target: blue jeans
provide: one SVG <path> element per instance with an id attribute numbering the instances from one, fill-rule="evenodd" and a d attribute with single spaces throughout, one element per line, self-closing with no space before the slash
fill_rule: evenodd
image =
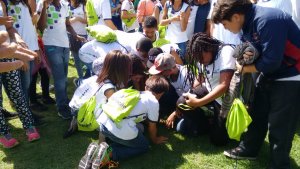
<path id="1" fill-rule="evenodd" d="M 101 124 L 100 126 L 100 130 L 104 136 L 105 135 L 108 138 L 113 142 L 110 146 L 112 147 L 112 153 L 113 155 L 112 160 L 117 161 L 118 161 L 147 152 L 149 148 L 149 143 L 148 141 L 141 131 L 139 131 L 138 136 L 135 138 L 131 140 L 124 140 L 117 137 L 112 134 L 105 126 Z"/>
<path id="2" fill-rule="evenodd" d="M 33 66 L 33 61 L 30 61 L 29 64 L 28 70 L 26 71 L 21 71 L 23 70 L 20 71 L 21 77 L 21 81 L 22 89 L 24 92 L 25 97 L 28 102 L 29 100 L 29 89 L 32 78 L 32 72 L 33 68 L 34 64 Z"/>
<path id="3" fill-rule="evenodd" d="M 57 46 L 45 45 L 46 56 L 47 56 L 51 69 L 54 81 L 54 86 L 56 101 L 56 105 L 59 112 L 64 111 L 67 109 L 69 100 L 68 101 L 67 92 L 67 76 L 68 72 L 69 52 L 69 48 L 59 47 Z"/>
<path id="4" fill-rule="evenodd" d="M 186 50 L 187 42 L 183 42 L 181 43 L 177 43 L 177 44 L 180 49 L 180 50 L 179 54 L 182 60 L 185 61 L 185 56 Z"/>
<path id="5" fill-rule="evenodd" d="M 71 51 L 73 58 L 74 56 L 75 68 L 76 68 L 79 79 L 82 79 L 83 77 L 83 63 L 80 59 L 79 56 L 79 52 L 77 51 Z"/>

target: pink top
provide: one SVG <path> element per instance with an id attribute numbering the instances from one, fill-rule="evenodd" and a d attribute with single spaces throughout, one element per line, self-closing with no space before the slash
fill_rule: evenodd
<path id="1" fill-rule="evenodd" d="M 141 0 L 138 5 L 137 10 L 137 16 L 139 23 L 142 23 L 143 22 L 145 17 L 147 16 L 151 16 L 153 14 L 156 1 L 154 2 L 151 0 Z"/>

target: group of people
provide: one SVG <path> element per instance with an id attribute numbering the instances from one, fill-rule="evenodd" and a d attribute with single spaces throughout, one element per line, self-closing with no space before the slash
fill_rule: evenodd
<path id="1" fill-rule="evenodd" d="M 147 152 L 150 144 L 144 134 L 145 123 L 151 141 L 156 144 L 165 143 L 168 138 L 158 135 L 157 124 L 162 123 L 168 128 L 172 128 L 190 138 L 208 133 L 212 145 L 221 146 L 226 145 L 230 140 L 225 126 L 227 114 L 222 111 L 224 98 L 231 85 L 235 72 L 242 75 L 252 74 L 250 83 L 243 86 L 244 89 L 253 84 L 252 96 L 248 105 L 252 122 L 236 148 L 224 151 L 225 156 L 236 159 L 255 159 L 269 130 L 270 158 L 269 168 L 290 168 L 289 155 L 299 116 L 297 98 L 300 94 L 300 25 L 299 2 L 295 0 L 284 1 L 216 0 L 192 0 L 188 2 L 184 0 L 142 0 L 138 2 L 129 0 L 90 0 L 85 1 L 42 0 L 37 3 L 31 1 L 2 3 L 2 15 L 0 19 L 1 29 L 1 50 L 5 51 L 1 60 L 1 78 L 9 98 L 15 106 L 29 141 L 40 139 L 29 104 L 36 101 L 36 92 L 28 92 L 31 87 L 37 85 L 31 73 L 38 72 L 46 77 L 44 100 L 56 104 L 58 115 L 64 119 L 72 119 L 70 127 L 67 132 L 68 136 L 76 130 L 77 112 L 91 97 L 95 96 L 96 104 L 93 113 L 100 132 L 111 143 L 108 147 L 105 142 L 100 143 L 100 149 L 95 149 L 92 143 L 79 166 L 102 166 L 109 165 L 111 160 L 118 161 Z M 117 124 L 102 108 L 118 91 L 130 87 L 140 91 L 139 100 L 126 118 Z M 244 43 L 249 43 L 258 51 L 259 56 L 252 64 L 242 65 L 236 62 L 236 46 Z M 78 77 L 74 82 L 77 88 L 71 100 L 67 96 L 67 78 L 70 51 L 74 59 Z M 0 143 L 7 148 L 15 147 L 19 142 L 12 137 L 5 122 L 4 110 L 1 106 Z M 102 26 L 110 28 L 116 38 L 109 42 L 101 41 L 85 30 L 87 26 L 96 28 L 99 33 L 106 32 Z M 53 78 L 56 103 L 49 95 L 48 65 Z M 255 53 L 243 51 L 239 54 L 246 60 L 252 57 Z M 42 66 L 43 61 L 48 60 Z"/>

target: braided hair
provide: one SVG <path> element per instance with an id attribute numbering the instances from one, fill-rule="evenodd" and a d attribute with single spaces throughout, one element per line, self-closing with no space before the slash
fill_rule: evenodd
<path id="1" fill-rule="evenodd" d="M 218 54 L 220 47 L 224 45 L 223 44 L 222 42 L 212 37 L 211 37 L 204 33 L 196 33 L 189 42 L 187 46 L 187 52 L 186 56 L 187 66 L 187 75 L 185 79 L 185 83 L 187 83 L 187 80 L 192 85 L 194 81 L 196 76 L 203 74 L 201 67 L 203 66 L 203 52 L 211 52 L 213 57 L 211 62 L 208 64 L 213 64 Z M 200 68 L 199 69 L 198 63 L 200 64 Z"/>

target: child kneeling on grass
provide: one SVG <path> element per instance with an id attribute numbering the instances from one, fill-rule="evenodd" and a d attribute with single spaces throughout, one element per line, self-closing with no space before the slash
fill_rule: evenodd
<path id="1" fill-rule="evenodd" d="M 118 161 L 147 152 L 149 148 L 149 142 L 143 134 L 143 128 L 141 122 L 147 120 L 148 122 L 148 130 L 150 138 L 153 143 L 158 144 L 165 143 L 167 140 L 167 138 L 162 136 L 157 136 L 157 129 L 156 124 L 159 119 L 159 105 L 158 101 L 161 97 L 169 88 L 168 82 L 162 77 L 158 76 L 151 76 L 146 82 L 145 91 L 140 93 L 140 99 L 127 118 L 123 119 L 118 125 L 108 117 L 106 113 L 102 113 L 100 116 L 100 130 L 104 136 L 105 136 L 113 142 L 110 146 L 102 156 L 101 166 L 105 166 L 109 160 Z"/>

